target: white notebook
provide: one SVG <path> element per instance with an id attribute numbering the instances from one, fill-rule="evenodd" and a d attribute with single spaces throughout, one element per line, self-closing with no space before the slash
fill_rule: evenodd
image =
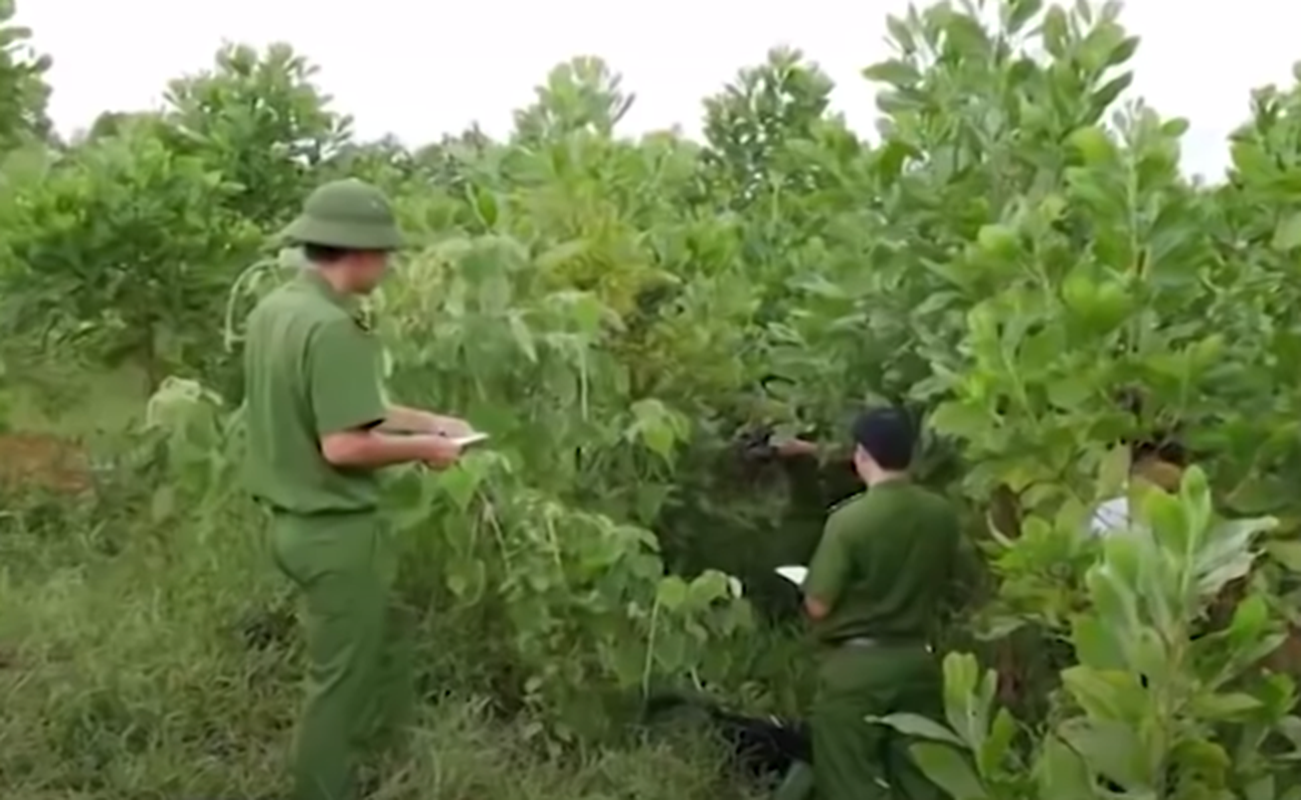
<path id="1" fill-rule="evenodd" d="M 807 567 L 794 565 L 776 567 L 775 573 L 785 578 L 798 587 L 802 587 L 807 575 L 808 571 Z"/>
<path id="2" fill-rule="evenodd" d="M 489 438 L 488 434 L 480 432 L 473 432 L 460 436 L 452 437 L 452 441 L 459 446 L 463 448 L 483 441 Z"/>

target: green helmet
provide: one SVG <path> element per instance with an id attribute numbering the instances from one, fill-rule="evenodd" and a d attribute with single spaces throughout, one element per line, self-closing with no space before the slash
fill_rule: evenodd
<path id="1" fill-rule="evenodd" d="M 306 200 L 299 216 L 284 229 L 282 236 L 293 244 L 309 244 L 353 250 L 395 250 L 402 246 L 403 239 L 389 200 L 379 188 L 358 179 L 345 179 L 324 184 L 313 191 Z"/>

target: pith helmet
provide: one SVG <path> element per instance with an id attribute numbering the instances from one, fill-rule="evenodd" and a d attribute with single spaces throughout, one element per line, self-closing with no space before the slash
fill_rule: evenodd
<path id="1" fill-rule="evenodd" d="M 293 244 L 309 244 L 355 250 L 395 250 L 402 246 L 403 240 L 390 201 L 379 188 L 358 179 L 345 179 L 324 184 L 313 191 L 306 199 L 301 213 L 281 234 Z"/>

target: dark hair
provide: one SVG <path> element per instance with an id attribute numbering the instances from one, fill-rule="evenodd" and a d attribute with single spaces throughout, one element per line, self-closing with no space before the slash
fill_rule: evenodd
<path id="1" fill-rule="evenodd" d="M 1129 447 L 1131 460 L 1136 461 L 1148 457 L 1154 457 L 1159 460 L 1182 468 L 1187 466 L 1193 457 L 1181 440 L 1183 425 L 1176 421 L 1174 424 L 1151 428 L 1137 436 L 1130 436 L 1122 439 L 1121 443 Z M 1143 393 L 1136 386 L 1120 390 L 1114 396 L 1122 412 L 1137 418 L 1142 418 L 1145 405 Z"/>
<path id="2" fill-rule="evenodd" d="M 1172 436 L 1159 435 L 1144 439 L 1130 442 L 1131 460 L 1136 461 L 1146 457 L 1153 457 L 1159 460 L 1181 468 L 1186 467 L 1191 459 L 1188 451 L 1181 442 Z"/>
<path id="3" fill-rule="evenodd" d="M 324 245 L 304 243 L 302 247 L 304 255 L 309 262 L 320 265 L 329 265 L 337 263 L 347 257 L 352 251 L 347 249 Z"/>
<path id="4" fill-rule="evenodd" d="M 867 410 L 859 415 L 852 425 L 852 438 L 883 470 L 898 471 L 907 469 L 912 462 L 916 440 L 916 431 L 912 420 L 905 410 L 894 407 Z"/>

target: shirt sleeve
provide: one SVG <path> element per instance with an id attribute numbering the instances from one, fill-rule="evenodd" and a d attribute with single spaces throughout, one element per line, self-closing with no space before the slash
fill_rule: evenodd
<path id="1" fill-rule="evenodd" d="M 823 534 L 812 559 L 803 587 L 804 596 L 813 598 L 833 608 L 840 598 L 848 581 L 852 564 L 844 531 L 838 516 L 834 515 L 826 523 Z"/>
<path id="2" fill-rule="evenodd" d="M 318 436 L 371 427 L 382 422 L 388 413 L 380 383 L 379 350 L 376 340 L 347 319 L 328 323 L 319 330 L 311 343 L 307 360 L 308 392 Z"/>

